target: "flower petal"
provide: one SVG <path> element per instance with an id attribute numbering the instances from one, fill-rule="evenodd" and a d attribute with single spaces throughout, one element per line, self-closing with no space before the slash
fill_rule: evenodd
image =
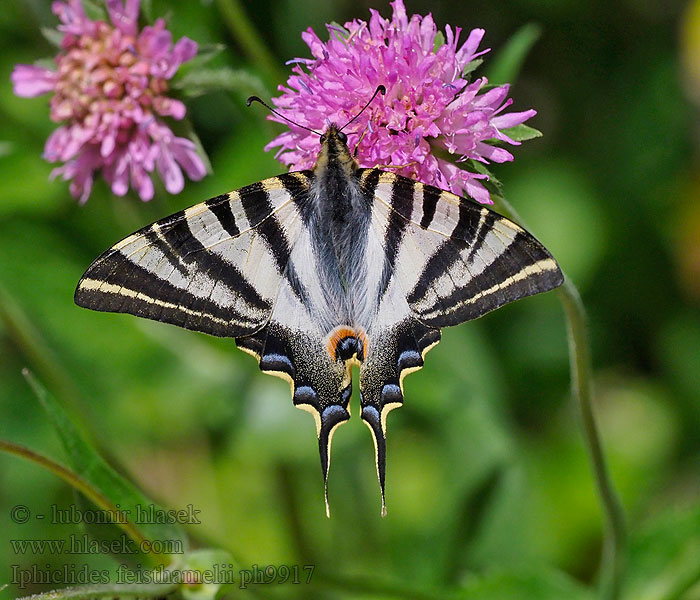
<path id="1" fill-rule="evenodd" d="M 152 199 L 154 194 L 154 186 L 151 178 L 144 168 L 137 161 L 132 161 L 130 175 L 132 187 L 137 191 L 142 201 L 146 202 Z"/>
<path id="2" fill-rule="evenodd" d="M 163 97 L 158 97 L 154 99 L 154 107 L 157 113 L 162 116 L 170 116 L 177 120 L 181 120 L 186 115 L 186 106 L 180 101 L 175 99 Z"/>
<path id="3" fill-rule="evenodd" d="M 515 126 L 521 124 L 537 114 L 536 110 L 531 109 L 526 111 L 509 113 L 497 116 L 491 119 L 491 124 L 499 129 L 503 129 Z"/>
<path id="4" fill-rule="evenodd" d="M 96 24 L 86 16 L 82 5 L 81 0 L 67 0 L 66 2 L 60 1 L 56 1 L 52 3 L 52 12 L 61 20 L 62 24 L 57 27 L 58 31 L 79 36 L 85 34 L 90 35 L 94 34 L 96 30 Z"/>
<path id="5" fill-rule="evenodd" d="M 181 170 L 174 158 L 173 154 L 171 150 L 171 145 L 174 137 L 168 127 L 163 125 L 154 125 L 152 135 L 156 143 L 154 144 L 156 168 L 168 192 L 174 194 L 180 193 L 184 186 L 184 178 Z"/>
<path id="6" fill-rule="evenodd" d="M 13 86 L 13 91 L 16 95 L 24 97 L 33 97 L 47 93 L 54 90 L 57 78 L 56 72 L 40 67 L 33 65 L 19 64 L 15 66 L 11 75 L 11 79 Z"/>
<path id="7" fill-rule="evenodd" d="M 485 50 L 477 54 L 476 52 L 478 47 L 482 40 L 485 33 L 485 29 L 476 28 L 471 31 L 467 39 L 455 56 L 457 61 L 466 63 L 470 62 L 477 56 L 489 51 Z"/>
<path id="8" fill-rule="evenodd" d="M 110 19 L 115 26 L 126 35 L 132 36 L 136 35 L 138 27 L 138 16 L 140 5 L 140 0 L 110 0 L 106 0 L 106 4 Z"/>
<path id="9" fill-rule="evenodd" d="M 198 46 L 196 42 L 186 37 L 183 37 L 178 40 L 173 48 L 172 54 L 170 60 L 170 65 L 164 76 L 169 79 L 173 76 L 182 63 L 189 61 L 197 54 Z"/>
<path id="10" fill-rule="evenodd" d="M 466 194 L 481 204 L 493 204 L 488 191 L 476 178 L 469 178 L 465 184 L 465 188 Z"/>
<path id="11" fill-rule="evenodd" d="M 16 95 L 26 97 L 55 92 L 50 102 L 52 120 L 62 123 L 47 139 L 43 155 L 49 162 L 64 162 L 51 174 L 71 181 L 71 192 L 84 203 L 91 191 L 95 173 L 99 171 L 117 196 L 125 194 L 131 184 L 143 200 L 153 198 L 153 183 L 149 174 L 157 168 L 169 192 L 178 193 L 184 186 L 183 168 L 192 179 L 201 179 L 206 173 L 205 163 L 190 140 L 175 137 L 159 117 L 185 118 L 186 104 L 166 95 L 169 86 L 165 81 L 173 76 L 181 64 L 196 56 L 198 45 L 192 40 L 183 36 L 173 47 L 171 34 L 162 18 L 139 31 L 138 22 L 141 0 L 105 0 L 109 21 L 92 21 L 86 14 L 82 0 L 54 0 L 52 9 L 61 22 L 58 28 L 63 34 L 55 71 L 31 65 L 16 65 L 10 78 Z"/>
<path id="12" fill-rule="evenodd" d="M 175 159 L 184 169 L 190 179 L 197 181 L 203 178 L 206 174 L 206 167 L 203 161 L 197 152 L 195 144 L 190 140 L 185 138 L 177 137 L 171 146 L 171 150 Z"/>

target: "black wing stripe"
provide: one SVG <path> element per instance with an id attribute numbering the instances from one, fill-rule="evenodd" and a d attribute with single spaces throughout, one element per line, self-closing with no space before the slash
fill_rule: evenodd
<path id="1" fill-rule="evenodd" d="M 277 178 L 282 184 L 286 191 L 292 196 L 292 200 L 298 205 L 300 206 L 304 205 L 308 195 L 309 183 L 314 174 L 310 170 L 296 174 L 287 173 L 279 176 Z"/>
<path id="2" fill-rule="evenodd" d="M 431 186 L 423 186 L 423 198 L 422 209 L 423 213 L 419 225 L 425 229 L 429 228 L 435 215 L 437 205 L 441 195 L 440 190 Z"/>
<path id="3" fill-rule="evenodd" d="M 269 196 L 262 182 L 257 182 L 240 189 L 239 192 L 240 200 L 250 227 L 255 227 L 272 213 L 272 207 L 269 200 Z"/>
<path id="4" fill-rule="evenodd" d="M 257 226 L 257 232 L 264 240 L 275 260 L 279 272 L 284 273 L 289 259 L 290 251 L 289 243 L 277 218 L 272 214 L 273 210 L 268 193 L 261 181 L 243 188 L 240 192 L 242 202 L 248 221 L 252 227 Z"/>
<path id="5" fill-rule="evenodd" d="M 408 178 L 396 177 L 392 186 L 391 205 L 394 210 L 390 212 L 384 243 L 386 256 L 378 293 L 378 299 L 380 302 L 388 287 L 393 274 L 401 243 L 412 214 L 414 202 L 414 193 L 416 186 L 416 182 Z"/>
<path id="6" fill-rule="evenodd" d="M 186 219 L 171 228 L 162 230 L 162 235 L 171 247 L 173 252 L 181 257 L 183 261 L 191 266 L 191 272 L 203 273 L 213 271 L 219 273 L 219 277 L 231 291 L 240 296 L 253 307 L 266 309 L 270 307 L 269 303 L 261 297 L 257 291 L 236 266 L 216 253 L 206 249 L 198 238 L 192 232 Z"/>
<path id="7" fill-rule="evenodd" d="M 456 227 L 452 235 L 452 239 L 458 240 L 464 243 L 464 247 L 470 247 L 467 263 L 481 249 L 486 239 L 486 234 L 493 229 L 498 217 L 495 213 L 482 209 L 479 211 L 478 222 L 476 222 L 476 212 L 472 209 L 468 209 L 466 205 L 460 205 L 460 217 Z"/>
<path id="8" fill-rule="evenodd" d="M 217 219 L 220 225 L 231 237 L 235 237 L 239 235 L 240 231 L 236 223 L 231 207 L 230 198 L 230 194 L 225 194 L 206 201 L 205 204 Z"/>
<path id="9" fill-rule="evenodd" d="M 365 198 L 370 205 L 374 201 L 376 189 L 379 183 L 381 174 L 388 175 L 388 173 L 383 173 L 378 169 L 368 169 L 363 172 L 361 181 L 363 194 Z"/>
<path id="10" fill-rule="evenodd" d="M 277 218 L 271 215 L 258 225 L 257 231 L 265 241 L 275 260 L 279 272 L 284 273 L 288 263 L 291 250 L 286 236 Z"/>
<path id="11" fill-rule="evenodd" d="M 291 252 L 290 243 L 278 218 L 272 213 L 273 209 L 268 193 L 262 183 L 258 182 L 244 188 L 240 192 L 243 206 L 251 226 L 257 226 L 256 232 L 261 236 L 274 259 L 278 272 L 284 276 L 296 296 L 304 306 L 308 303 L 309 294 L 293 268 L 289 268 L 289 260 Z M 297 207 L 298 214 L 302 214 L 305 200 L 308 195 L 307 189 L 295 175 L 287 174 L 276 178 L 290 195 Z"/>
<path id="12" fill-rule="evenodd" d="M 159 221 L 151 228 L 157 228 L 160 234 L 170 247 L 172 253 L 186 263 L 193 263 L 195 260 L 191 255 L 204 250 L 204 247 L 197 237 L 194 236 L 191 230 L 187 219 L 183 219 L 172 225 L 164 224 Z"/>
<path id="13" fill-rule="evenodd" d="M 78 304 L 97 310 L 130 313 L 156 320 L 166 321 L 184 327 L 224 336 L 228 325 L 233 326 L 237 332 L 254 330 L 263 313 L 271 309 L 271 304 L 259 294 L 237 267 L 214 252 L 206 250 L 191 230 L 183 210 L 138 231 L 133 239 L 143 236 L 144 244 L 140 249 L 126 254 L 119 250 L 111 249 L 96 261 L 85 274 L 76 292 L 75 300 Z M 139 262 L 142 255 L 140 250 L 153 246 L 168 262 L 171 270 L 163 269 L 160 263 L 145 268 Z M 217 286 L 227 286 L 229 298 L 234 295 L 242 300 L 234 306 L 222 307 L 211 299 Z M 194 285 L 200 285 L 209 273 L 217 274 L 215 279 L 209 278 L 212 288 L 193 293 Z M 177 285 L 169 281 L 176 269 L 183 284 Z"/>
<path id="14" fill-rule="evenodd" d="M 461 238 L 456 240 L 450 239 L 445 239 L 434 253 L 428 260 L 415 286 L 408 296 L 409 304 L 416 302 L 425 295 L 435 280 L 439 278 L 443 273 L 448 272 L 457 261 L 461 260 L 459 249 L 467 247 L 470 243 Z M 479 211 L 471 210 L 460 206 L 459 219 L 455 229 L 466 237 L 466 231 L 473 232 L 471 236 L 476 235 L 481 215 Z"/>
<path id="15" fill-rule="evenodd" d="M 146 229 L 143 233 L 143 235 L 150 245 L 156 248 L 173 268 L 179 272 L 182 277 L 187 277 L 187 270 L 185 265 L 184 265 L 181 257 L 163 237 L 157 233 L 156 228 L 152 226 Z"/>
<path id="16" fill-rule="evenodd" d="M 284 272 L 289 255 L 289 237 L 299 232 L 301 225 L 293 223 L 308 194 L 311 178 L 309 173 L 292 173 L 213 198 L 143 228 L 119 242 L 95 261 L 81 278 L 74 298 L 79 305 L 97 310 L 128 313 L 222 336 L 246 336 L 258 331 L 269 319 L 279 288 L 279 278 L 273 269 L 263 268 L 270 262 Z M 298 282 L 293 288 L 299 295 L 303 286 Z M 293 200 L 294 205 L 277 214 Z"/>

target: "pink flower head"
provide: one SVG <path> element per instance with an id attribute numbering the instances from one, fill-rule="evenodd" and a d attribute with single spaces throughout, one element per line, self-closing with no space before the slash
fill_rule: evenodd
<path id="1" fill-rule="evenodd" d="M 356 158 L 362 167 L 394 165 L 396 172 L 459 194 L 466 194 L 483 203 L 491 203 L 489 193 L 479 180 L 488 176 L 464 170 L 459 165 L 470 158 L 484 163 L 512 161 L 513 157 L 506 149 L 490 144 L 495 141 L 518 144 L 501 131 L 522 123 L 537 113 L 533 111 L 502 113 L 511 103 L 507 84 L 484 91 L 487 81 L 484 77 L 469 82 L 464 71 L 471 62 L 489 50 L 477 51 L 485 30 L 473 29 L 461 47 L 458 43 L 461 30 L 446 27 L 443 41 L 431 16 L 407 16 L 402 0 L 394 0 L 392 19 L 384 19 L 373 9 L 369 23 L 359 20 L 346 23 L 344 29 L 328 24 L 330 39 L 324 43 L 310 28 L 301 35 L 315 58 L 290 61 L 296 64 L 286 86 L 280 86 L 281 96 L 272 100 L 286 118 L 312 129 L 324 131 L 329 122 L 342 126 L 356 116 L 380 83 L 386 87 L 386 94 L 375 99 L 367 110 L 345 130 L 351 150 L 357 149 Z M 312 168 L 319 150 L 319 137 L 292 125 L 290 131 L 283 133 L 266 146 L 266 150 L 278 147 L 277 158 L 294 170 Z M 285 122 L 272 114 L 269 119 Z"/>
<path id="2" fill-rule="evenodd" d="M 206 173 L 205 165 L 190 140 L 176 136 L 161 118 L 182 119 L 187 111 L 183 103 L 167 95 L 168 83 L 180 65 L 197 55 L 197 44 L 184 36 L 174 44 L 162 18 L 138 31 L 139 0 L 105 0 L 111 23 L 91 20 L 87 17 L 80 0 L 53 1 L 52 9 L 61 22 L 57 29 L 62 32 L 61 51 L 55 59 L 56 71 L 30 65 L 16 65 L 11 77 L 16 95 L 28 97 L 54 92 L 50 102 L 52 120 L 63 124 L 52 133 L 45 145 L 44 157 L 49 161 L 65 163 L 53 171 L 52 176 L 60 175 L 71 182 L 70 192 L 84 204 L 90 194 L 95 174 L 98 170 L 117 195 L 124 195 L 131 186 L 145 202 L 153 197 L 154 189 L 150 174 L 157 169 L 169 193 L 179 193 L 184 187 L 183 169 L 192 180 L 200 180 Z"/>

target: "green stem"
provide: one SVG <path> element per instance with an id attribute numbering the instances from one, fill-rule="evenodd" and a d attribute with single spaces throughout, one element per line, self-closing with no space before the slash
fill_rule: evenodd
<path id="1" fill-rule="evenodd" d="M 570 279 L 566 278 L 564 284 L 557 290 L 566 315 L 569 347 L 572 392 L 579 406 L 584 436 L 593 467 L 593 472 L 604 515 L 605 527 L 604 545 L 601 560 L 601 597 L 605 600 L 615 600 L 620 597 L 625 564 L 626 532 L 624 513 L 610 476 L 596 423 L 593 407 L 593 394 L 591 360 L 585 309 L 583 305 L 578 291 Z M 523 225 L 522 220 L 510 204 L 503 197 L 497 197 L 496 202 L 504 215 Z"/>
<path id="2" fill-rule="evenodd" d="M 26 459 L 50 471 L 65 481 L 91 501 L 97 506 L 110 514 L 119 515 L 119 509 L 107 498 L 78 475 L 59 463 L 24 446 L 0 439 L 0 450 Z M 147 539 L 130 523 L 115 523 L 137 543 L 142 543 Z"/>
<path id="3" fill-rule="evenodd" d="M 586 315 L 579 293 L 569 278 L 558 291 L 567 317 L 572 385 L 574 395 L 578 401 L 584 434 L 590 456 L 606 522 L 606 535 L 603 548 L 601 570 L 601 581 L 602 599 L 614 600 L 620 597 L 624 569 L 626 538 L 626 529 L 623 509 L 613 485 L 606 463 L 592 405 L 592 382 L 589 345 L 587 337 Z"/>
<path id="4" fill-rule="evenodd" d="M 270 53 L 238 0 L 217 0 L 217 5 L 223 19 L 231 34 L 250 59 L 263 74 L 267 84 L 273 89 L 285 79 L 285 75 L 278 67 L 274 56 Z"/>

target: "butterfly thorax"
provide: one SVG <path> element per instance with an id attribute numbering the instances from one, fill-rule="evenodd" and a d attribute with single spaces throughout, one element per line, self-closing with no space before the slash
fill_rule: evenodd
<path id="1" fill-rule="evenodd" d="M 314 215 L 312 227 L 312 237 L 323 258 L 321 263 L 324 294 L 329 302 L 328 306 L 343 307 L 334 313 L 333 325 L 354 325 L 358 314 L 362 312 L 361 304 L 366 296 L 363 284 L 365 280 L 363 255 L 368 228 L 371 207 L 362 192 L 358 172 L 360 168 L 351 155 L 342 135 L 332 124 L 321 140 L 322 148 L 313 172 L 315 177 L 311 189 L 311 195 Z"/>

